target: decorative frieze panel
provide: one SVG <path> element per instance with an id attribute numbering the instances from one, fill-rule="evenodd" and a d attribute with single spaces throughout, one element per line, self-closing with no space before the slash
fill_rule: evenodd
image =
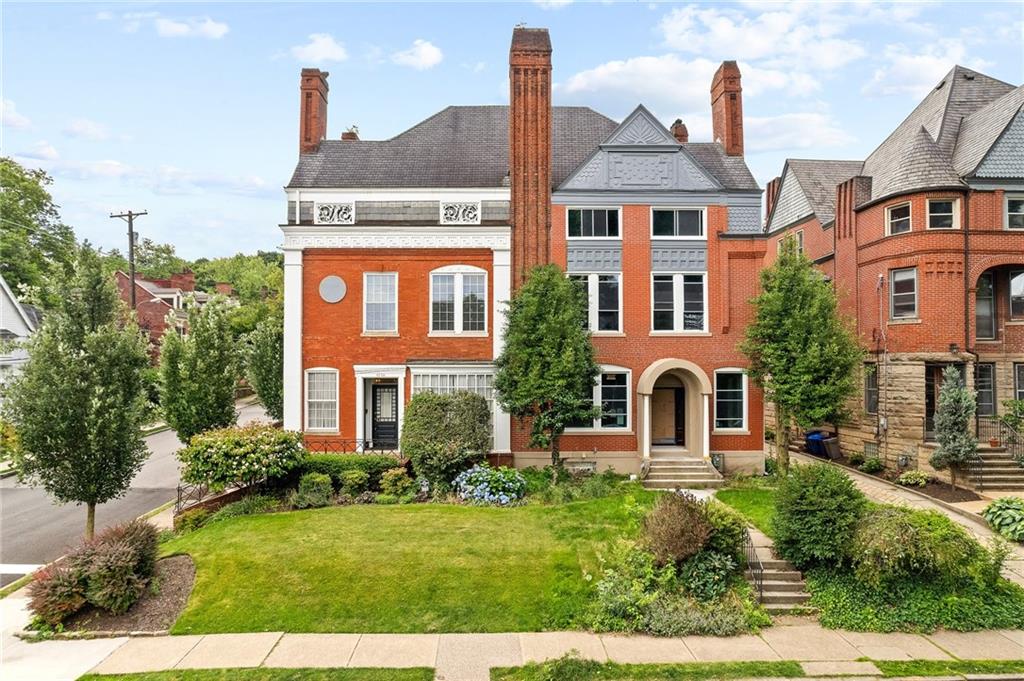
<path id="1" fill-rule="evenodd" d="M 620 272 L 622 268 L 622 253 L 621 242 L 602 244 L 592 242 L 586 243 L 573 243 L 569 242 L 567 252 L 567 272 Z"/>
<path id="2" fill-rule="evenodd" d="M 609 185 L 613 188 L 628 188 L 635 187 L 668 189 L 675 185 L 674 156 L 667 153 L 650 154 L 646 153 L 613 153 L 610 160 Z"/>
<path id="3" fill-rule="evenodd" d="M 685 247 L 666 246 L 656 243 L 652 243 L 651 256 L 651 267 L 652 271 L 668 272 L 673 271 L 685 271 L 698 272 L 707 270 L 707 254 L 706 247 L 689 246 Z"/>
<path id="4" fill-rule="evenodd" d="M 348 203 L 316 203 L 314 206 L 314 224 L 325 225 L 350 225 L 355 223 L 355 213 L 354 204 L 350 202 Z"/>
<path id="5" fill-rule="evenodd" d="M 478 202 L 440 202 L 440 224 L 445 225 L 472 224 L 480 224 L 481 216 L 481 204 Z"/>

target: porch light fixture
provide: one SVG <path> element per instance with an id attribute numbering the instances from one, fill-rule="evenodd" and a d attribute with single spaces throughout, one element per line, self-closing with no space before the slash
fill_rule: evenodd
<path id="1" fill-rule="evenodd" d="M 949 344 L 949 350 L 951 354 L 953 354 L 958 355 L 960 352 L 960 348 L 958 344 L 954 342 Z"/>
<path id="2" fill-rule="evenodd" d="M 902 469 L 907 468 L 909 464 L 909 457 L 906 455 L 900 455 L 897 461 L 898 467 Z"/>

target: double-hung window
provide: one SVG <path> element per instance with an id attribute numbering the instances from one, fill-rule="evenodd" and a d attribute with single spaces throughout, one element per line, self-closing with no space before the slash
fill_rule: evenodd
<path id="1" fill-rule="evenodd" d="M 798 254 L 804 254 L 804 233 L 802 229 L 795 232 L 784 236 L 777 242 L 777 252 L 781 253 L 786 243 L 792 241 L 795 245 L 795 249 Z"/>
<path id="2" fill-rule="evenodd" d="M 600 414 L 592 420 L 588 419 L 570 424 L 569 428 L 620 431 L 628 430 L 630 421 L 629 413 L 630 403 L 630 371 L 614 367 L 605 367 L 592 390 L 592 403 L 600 409 Z"/>
<path id="3" fill-rule="evenodd" d="M 715 371 L 715 403 L 714 426 L 716 431 L 745 431 L 747 427 L 747 378 L 744 371 L 739 369 L 720 369 Z"/>
<path id="4" fill-rule="evenodd" d="M 654 273 L 652 277 L 652 332 L 702 332 L 708 329 L 706 310 L 707 306 L 706 275 L 702 273 Z"/>
<path id="5" fill-rule="evenodd" d="M 954 199 L 945 199 L 933 200 L 931 199 L 927 201 L 928 225 L 928 229 L 953 229 L 958 227 L 958 221 L 956 213 L 957 201 Z"/>
<path id="6" fill-rule="evenodd" d="M 586 294 L 587 301 L 586 316 L 586 327 L 594 333 L 613 333 L 621 331 L 622 304 L 621 277 L 620 273 L 601 273 L 579 274 L 569 274 L 570 279 L 582 288 Z"/>
<path id="7" fill-rule="evenodd" d="M 1014 366 L 1015 398 L 1016 400 L 1024 400 L 1024 363 L 1016 363 Z"/>
<path id="8" fill-rule="evenodd" d="M 338 371 L 332 368 L 312 368 L 305 371 L 306 417 L 306 430 L 311 431 L 334 432 L 338 431 Z"/>
<path id="9" fill-rule="evenodd" d="M 1010 316 L 1015 319 L 1020 318 L 1024 318 L 1024 270 L 1018 270 L 1009 272 L 1009 294 Z"/>
<path id="10" fill-rule="evenodd" d="M 983 416 L 991 416 L 996 414 L 995 363 L 977 363 L 975 367 L 975 382 L 977 413 Z"/>
<path id="11" fill-rule="evenodd" d="M 487 273 L 479 268 L 467 266 L 447 266 L 432 272 L 430 282 L 430 333 L 443 334 L 486 334 L 487 308 Z"/>
<path id="12" fill-rule="evenodd" d="M 603 238 L 616 239 L 620 238 L 619 219 L 619 210 L 615 208 L 569 208 L 568 213 L 568 238 Z"/>
<path id="13" fill-rule="evenodd" d="M 886 217 L 888 234 L 893 235 L 900 234 L 911 231 L 911 207 L 910 202 L 892 206 L 886 208 Z"/>
<path id="14" fill-rule="evenodd" d="M 1017 195 L 1009 194 L 1006 197 L 1006 223 L 1007 229 L 1024 230 L 1024 195 L 1016 194 Z"/>
<path id="15" fill-rule="evenodd" d="M 698 208 L 684 209 L 666 209 L 654 208 L 652 212 L 652 238 L 705 239 L 704 211 Z"/>
<path id="16" fill-rule="evenodd" d="M 879 398 L 877 366 L 877 363 L 866 363 L 864 366 L 864 411 L 869 414 L 877 414 Z"/>
<path id="17" fill-rule="evenodd" d="M 388 273 L 364 273 L 364 332 L 375 333 L 397 333 L 398 281 L 398 273 L 390 272 Z"/>
<path id="18" fill-rule="evenodd" d="M 890 270 L 890 319 L 907 319 L 916 318 L 918 314 L 917 295 L 917 274 L 916 267 Z"/>
<path id="19" fill-rule="evenodd" d="M 978 339 L 996 339 L 996 311 L 994 281 L 994 276 L 992 272 L 986 272 L 979 277 L 976 292 L 976 334 Z"/>

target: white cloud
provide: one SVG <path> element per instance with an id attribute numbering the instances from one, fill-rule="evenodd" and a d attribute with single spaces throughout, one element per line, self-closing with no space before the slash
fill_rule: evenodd
<path id="1" fill-rule="evenodd" d="M 66 136 L 96 141 L 109 140 L 110 134 L 106 127 L 99 123 L 88 119 L 80 118 L 71 121 L 62 131 Z"/>
<path id="2" fill-rule="evenodd" d="M 416 39 L 410 48 L 393 53 L 391 58 L 394 63 L 420 70 L 430 69 L 443 61 L 443 54 L 442 50 L 428 41 L 421 39 Z"/>
<path id="3" fill-rule="evenodd" d="M 555 10 L 560 9 L 572 4 L 573 0 L 533 0 L 534 4 L 545 10 Z"/>
<path id="4" fill-rule="evenodd" d="M 482 61 L 479 61 L 474 63 L 463 63 L 462 67 L 470 71 L 475 74 L 482 72 L 486 67 L 486 62 Z"/>
<path id="5" fill-rule="evenodd" d="M 155 27 L 158 35 L 162 37 L 200 37 L 212 39 L 220 39 L 229 32 L 229 27 L 226 23 L 215 21 L 209 17 L 193 18 L 182 20 L 176 20 L 158 16 L 155 21 Z"/>
<path id="6" fill-rule="evenodd" d="M 755 152 L 842 146 L 854 142 L 855 138 L 841 128 L 831 116 L 821 113 L 789 113 L 768 117 L 744 116 L 744 136 L 746 151 Z"/>
<path id="7" fill-rule="evenodd" d="M 32 127 L 30 119 L 17 111 L 15 103 L 11 100 L 7 99 L 0 99 L 0 117 L 3 127 L 18 129 L 28 129 Z"/>
<path id="8" fill-rule="evenodd" d="M 952 67 L 958 63 L 980 71 L 992 65 L 981 59 L 968 57 L 964 43 L 958 39 L 943 39 L 935 43 L 929 44 L 920 52 L 913 52 L 905 44 L 893 44 L 886 47 L 884 52 L 885 64 L 876 69 L 870 81 L 863 86 L 862 94 L 873 96 L 908 95 L 915 97 L 921 97 L 928 93 Z"/>
<path id="9" fill-rule="evenodd" d="M 291 53 L 294 58 L 300 61 L 318 64 L 333 61 L 343 61 L 348 59 L 348 54 L 343 44 L 336 41 L 330 34 L 322 33 L 315 33 L 308 36 L 309 42 L 304 45 L 299 45 L 291 47 Z"/>
<path id="10" fill-rule="evenodd" d="M 24 158 L 36 160 L 42 160 L 51 161 L 59 158 L 59 153 L 52 145 L 45 141 L 39 141 L 33 145 L 31 150 L 17 153 L 17 156 Z"/>

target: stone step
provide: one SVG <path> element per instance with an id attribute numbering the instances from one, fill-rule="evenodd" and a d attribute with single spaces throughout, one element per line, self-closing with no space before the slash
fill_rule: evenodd
<path id="1" fill-rule="evenodd" d="M 1007 482 L 995 483 L 987 481 L 975 481 L 975 485 L 980 485 L 983 492 L 996 491 L 1009 491 L 1011 492 L 1024 491 L 1024 482 L 1011 483 Z"/>
<path id="2" fill-rule="evenodd" d="M 665 462 L 651 461 L 650 470 L 708 470 L 708 465 L 702 462 Z"/>
<path id="3" fill-rule="evenodd" d="M 653 480 L 703 480 L 720 479 L 710 474 L 706 471 L 684 472 L 665 472 L 654 470 L 649 472 L 646 479 Z"/>
<path id="4" fill-rule="evenodd" d="M 1004 462 L 998 463 L 987 463 L 982 466 L 980 472 L 986 474 L 998 474 L 1019 475 L 1024 476 L 1024 468 L 1014 463 Z"/>
<path id="5" fill-rule="evenodd" d="M 771 592 L 764 588 L 762 598 L 762 603 L 766 604 L 777 604 L 798 605 L 805 603 L 810 598 L 810 594 L 802 591 L 794 592 Z"/>
<path id="6" fill-rule="evenodd" d="M 767 571 L 796 571 L 796 568 L 792 564 L 785 560 L 773 558 L 767 559 L 763 558 L 761 559 L 762 567 Z"/>
<path id="7" fill-rule="evenodd" d="M 762 588 L 764 593 L 799 592 L 803 592 L 804 585 L 801 579 L 787 581 L 775 579 L 775 575 L 770 573 L 765 573 L 765 579 L 762 583 Z"/>
<path id="8" fill-rule="evenodd" d="M 803 577 L 799 571 L 766 570 L 762 573 L 764 581 L 770 581 L 781 582 L 781 581 L 802 583 Z M 745 573 L 745 578 L 749 580 L 752 579 L 752 574 L 748 569 Z"/>
<path id="9" fill-rule="evenodd" d="M 789 604 L 767 603 L 762 605 L 768 613 L 773 616 L 792 614 L 797 612 L 804 613 L 814 612 L 817 609 L 801 604 Z"/>
<path id="10" fill-rule="evenodd" d="M 694 489 L 704 489 L 717 488 L 723 486 L 723 480 L 718 479 L 709 478 L 705 480 L 652 480 L 644 479 L 643 484 L 646 489 L 661 490 Z"/>
<path id="11" fill-rule="evenodd" d="M 998 451 L 990 450 L 988 451 L 979 451 L 978 454 L 983 461 L 1014 461 L 1014 455 L 1007 451 Z"/>
<path id="12" fill-rule="evenodd" d="M 974 476 L 977 479 L 984 480 L 987 484 L 988 482 L 997 483 L 1003 482 L 1012 483 L 1024 483 L 1024 474 L 990 474 L 987 472 L 983 472 Z"/>

